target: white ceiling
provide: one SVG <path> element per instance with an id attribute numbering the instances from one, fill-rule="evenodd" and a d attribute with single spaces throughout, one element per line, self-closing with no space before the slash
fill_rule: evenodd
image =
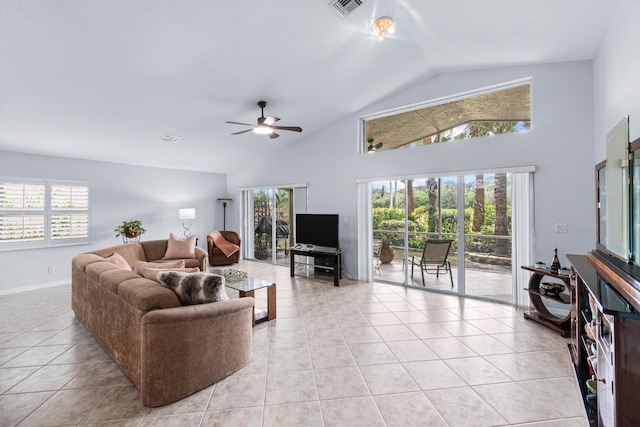
<path id="1" fill-rule="evenodd" d="M 4 150 L 172 168 L 228 173 L 274 149 L 304 141 L 305 136 L 362 109 L 373 102 L 436 73 L 464 69 L 589 59 L 593 57 L 618 0 L 369 0 L 344 19 L 324 0 L 183 0 L 0 0 L 0 150 Z M 280 117 L 283 126 L 302 126 L 303 134 L 282 131 L 278 140 L 251 133 L 229 136 L 243 127 L 223 123 L 227 120 L 254 123 L 261 112 L 256 104 L 260 99 L 269 102 L 264 114 Z M 390 15 L 396 23 L 396 33 L 380 43 L 369 29 L 374 18 Z M 175 145 L 158 141 L 163 134 L 179 135 L 183 139 Z"/>

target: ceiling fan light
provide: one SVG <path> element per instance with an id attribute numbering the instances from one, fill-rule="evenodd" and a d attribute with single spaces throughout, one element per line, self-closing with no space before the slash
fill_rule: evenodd
<path id="1" fill-rule="evenodd" d="M 393 20 L 389 16 L 384 16 L 375 20 L 372 26 L 373 31 L 378 37 L 380 41 L 384 40 L 386 35 L 394 33 L 395 29 Z"/>
<path id="2" fill-rule="evenodd" d="M 273 132 L 273 130 L 270 126 L 264 125 L 257 125 L 253 130 L 254 133 L 259 134 L 269 134 Z"/>

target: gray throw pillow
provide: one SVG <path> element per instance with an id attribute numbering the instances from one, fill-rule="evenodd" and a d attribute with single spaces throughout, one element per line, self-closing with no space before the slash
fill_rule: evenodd
<path id="1" fill-rule="evenodd" d="M 201 272 L 195 273 L 188 273 L 169 271 L 162 271 L 157 274 L 157 278 L 160 284 L 174 291 L 182 305 L 188 305 L 210 303 L 214 302 L 225 301 L 229 299 L 225 291 L 225 281 L 224 277 L 219 275 Z"/>

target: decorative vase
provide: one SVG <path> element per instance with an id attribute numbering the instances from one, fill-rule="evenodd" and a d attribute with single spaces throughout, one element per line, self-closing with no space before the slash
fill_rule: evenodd
<path id="1" fill-rule="evenodd" d="M 385 264 L 387 263 L 391 263 L 391 262 L 394 258 L 394 251 L 392 247 L 390 242 L 383 242 L 381 247 L 380 254 L 379 259 L 380 257 L 380 262 Z"/>
<path id="2" fill-rule="evenodd" d="M 556 247 L 554 250 L 554 256 L 550 267 L 550 271 L 553 273 L 558 273 L 561 267 L 558 256 L 557 249 Z"/>

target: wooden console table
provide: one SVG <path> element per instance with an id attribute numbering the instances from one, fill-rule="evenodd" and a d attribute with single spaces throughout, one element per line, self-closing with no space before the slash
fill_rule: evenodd
<path id="1" fill-rule="evenodd" d="M 559 333 L 563 337 L 569 337 L 571 333 L 570 329 L 571 325 L 571 314 L 569 310 L 565 317 L 559 317 L 550 312 L 542 300 L 547 299 L 562 304 L 571 304 L 571 296 L 574 292 L 569 275 L 561 275 L 557 273 L 552 273 L 548 268 L 540 268 L 528 266 L 522 266 L 522 268 L 533 273 L 530 279 L 527 290 L 529 294 L 530 300 L 535 310 L 523 313 L 525 318 L 536 322 L 546 326 Z M 544 277 L 549 277 L 561 280 L 565 285 L 570 294 L 569 295 L 561 293 L 557 295 L 549 295 L 539 288 Z"/>

